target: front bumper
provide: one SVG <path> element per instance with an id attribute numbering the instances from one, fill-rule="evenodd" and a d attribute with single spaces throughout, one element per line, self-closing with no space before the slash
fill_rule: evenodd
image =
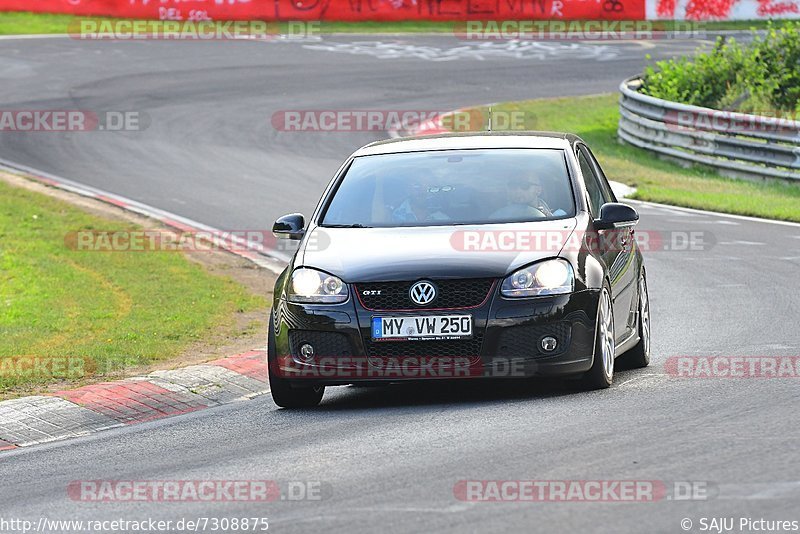
<path id="1" fill-rule="evenodd" d="M 565 295 L 519 299 L 503 298 L 496 283 L 490 298 L 480 306 L 468 310 L 399 312 L 391 311 L 378 312 L 365 309 L 356 298 L 337 305 L 294 304 L 281 299 L 274 310 L 276 352 L 269 355 L 269 363 L 279 376 L 299 383 L 332 385 L 365 382 L 468 378 L 513 378 L 575 375 L 588 371 L 592 365 L 595 325 L 600 291 L 584 290 Z M 472 341 L 425 341 L 375 342 L 371 340 L 371 319 L 375 316 L 415 316 L 449 314 L 472 314 L 474 323 Z M 557 339 L 556 349 L 546 353 L 541 347 L 541 339 L 547 336 Z M 303 357 L 299 348 L 308 342 L 314 349 L 312 358 Z"/>

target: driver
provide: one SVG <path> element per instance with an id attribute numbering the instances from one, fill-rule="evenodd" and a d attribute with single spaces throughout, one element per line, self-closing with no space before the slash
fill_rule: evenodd
<path id="1" fill-rule="evenodd" d="M 553 212 L 541 196 L 543 190 L 541 180 L 534 174 L 527 172 L 523 172 L 509 179 L 506 184 L 509 204 L 491 214 L 493 219 L 514 219 L 530 217 L 538 218 L 552 216 Z"/>
<path id="2" fill-rule="evenodd" d="M 418 179 L 414 179 L 410 185 L 410 191 L 408 196 L 392 213 L 393 220 L 397 222 L 412 222 L 435 221 L 441 221 L 450 219 L 447 215 L 440 211 L 432 208 L 430 204 L 429 185 L 426 180 Z"/>

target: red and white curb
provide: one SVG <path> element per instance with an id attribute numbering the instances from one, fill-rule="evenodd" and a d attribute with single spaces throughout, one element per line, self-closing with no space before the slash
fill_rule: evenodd
<path id="1" fill-rule="evenodd" d="M 81 436 L 108 429 L 168 417 L 249 398 L 269 392 L 265 350 L 254 350 L 246 353 L 180 369 L 154 372 L 146 376 L 91 385 L 47 395 L 31 396 L 0 402 L 0 451 Z M 225 233 L 209 226 L 127 198 L 1 159 L 0 170 L 25 177 L 46 185 L 98 200 L 156 220 L 169 227 L 186 232 L 205 232 L 220 235 Z M 247 242 L 236 236 L 231 236 L 229 243 L 221 242 L 223 248 L 277 274 L 284 269 L 289 256 L 266 248 L 261 243 Z"/>
<path id="2" fill-rule="evenodd" d="M 32 396 L 0 402 L 0 451 L 86 435 L 108 429 L 150 421 L 251 398 L 269 392 L 265 351 L 254 350 L 249 352 L 205 363 L 174 370 L 156 371 L 147 375 L 118 381 L 95 384 L 47 395 Z"/>

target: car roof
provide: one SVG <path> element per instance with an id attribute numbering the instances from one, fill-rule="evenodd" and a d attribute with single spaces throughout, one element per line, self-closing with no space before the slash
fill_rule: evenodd
<path id="1" fill-rule="evenodd" d="M 360 156 L 432 150 L 471 149 L 494 148 L 528 148 L 551 149 L 568 149 L 571 144 L 581 139 L 573 134 L 554 132 L 506 131 L 498 132 L 481 132 L 451 133 L 408 137 L 378 141 L 367 145 L 355 152 L 353 156 Z"/>

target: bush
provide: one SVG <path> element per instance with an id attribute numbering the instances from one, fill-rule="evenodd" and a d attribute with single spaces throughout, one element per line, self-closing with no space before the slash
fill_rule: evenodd
<path id="1" fill-rule="evenodd" d="M 742 44 L 733 39 L 718 38 L 712 50 L 698 53 L 693 59 L 681 58 L 657 62 L 645 69 L 642 93 L 667 100 L 717 109 L 731 110 L 747 112 L 779 111 L 788 112 L 800 111 L 800 24 L 791 22 L 779 29 L 770 26 L 764 36 L 755 35 L 752 43 Z"/>

